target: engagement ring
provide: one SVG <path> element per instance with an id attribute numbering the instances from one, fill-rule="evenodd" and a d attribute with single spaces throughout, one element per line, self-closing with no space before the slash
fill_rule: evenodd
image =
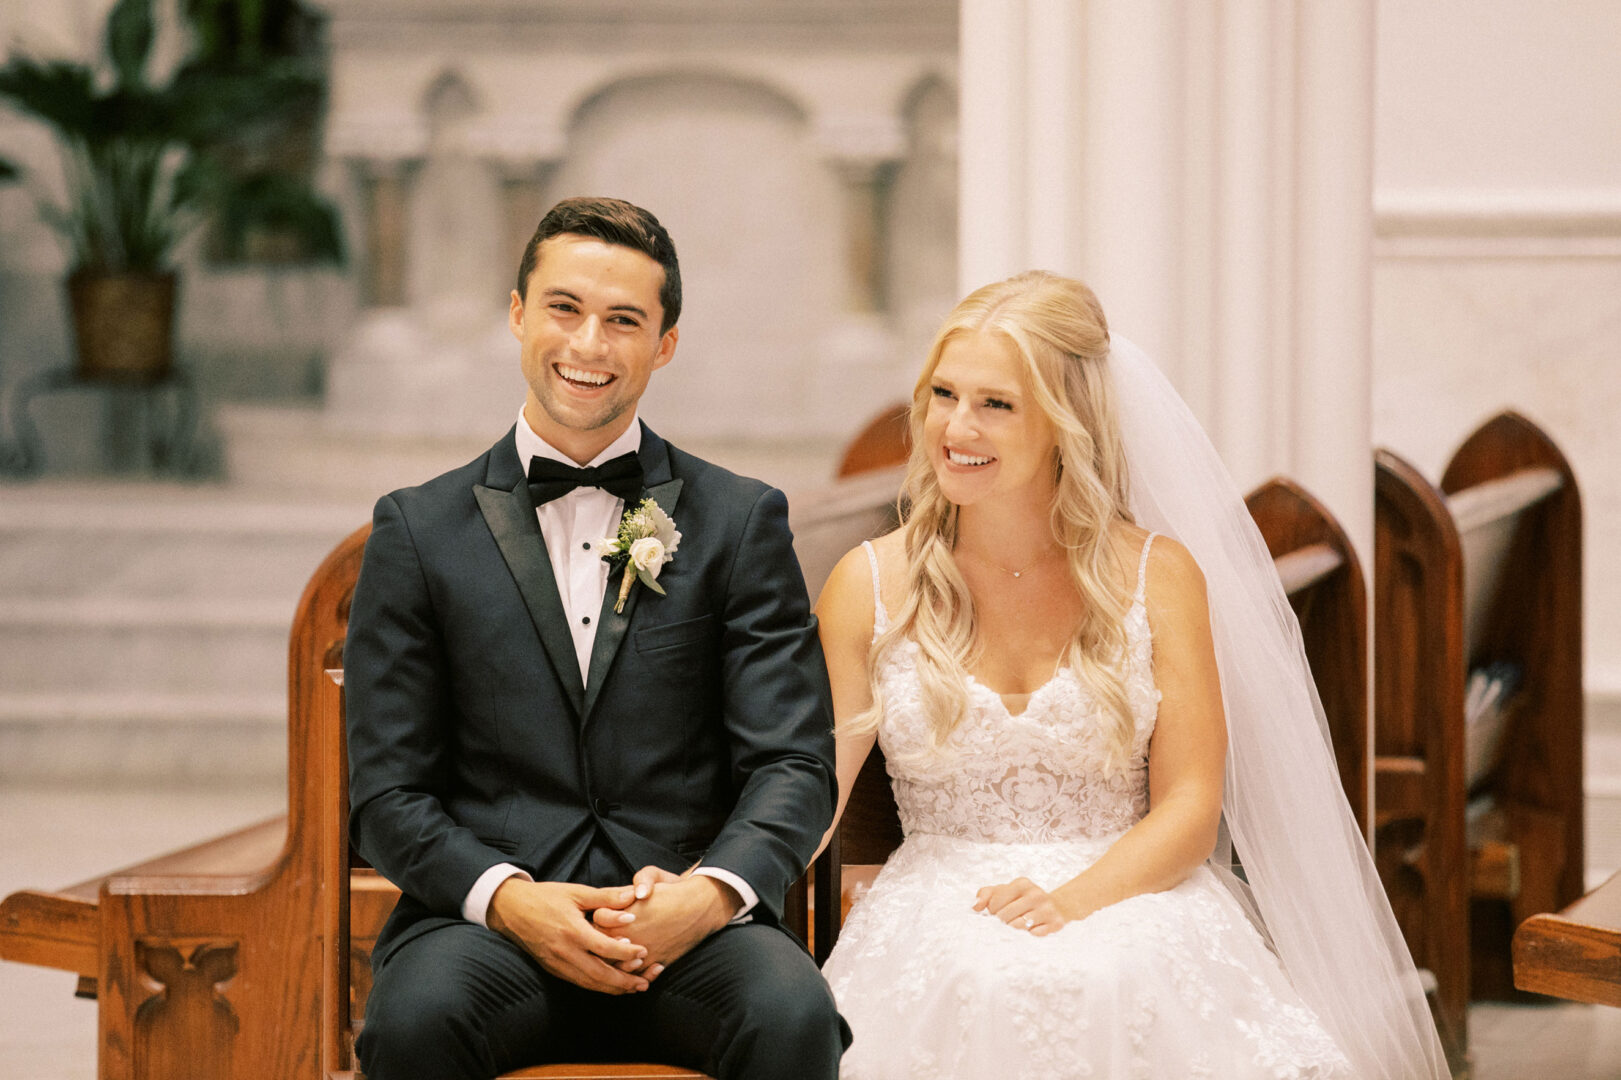
<path id="1" fill-rule="evenodd" d="M 1026 929 L 1030 929 L 1035 925 L 1031 917 L 1027 915 L 1022 920 L 1023 925 Z"/>

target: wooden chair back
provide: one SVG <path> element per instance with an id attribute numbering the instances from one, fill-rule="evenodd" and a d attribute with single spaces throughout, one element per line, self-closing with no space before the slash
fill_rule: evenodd
<path id="1" fill-rule="evenodd" d="M 1347 796 L 1359 821 L 1367 821 L 1366 592 L 1359 560 L 1344 530 L 1322 504 L 1294 482 L 1281 478 L 1266 483 L 1249 497 L 1246 504 L 1261 531 L 1301 624 L 1307 655 L 1325 710 Z M 902 841 L 902 832 L 882 750 L 875 744 L 856 779 L 837 830 L 814 865 L 813 942 L 817 963 L 825 963 L 837 941 L 840 926 L 859 889 Z"/>
<path id="2" fill-rule="evenodd" d="M 1526 418 L 1508 411 L 1483 424 L 1455 453 L 1438 488 L 1388 449 L 1375 454 L 1375 754 L 1376 858 L 1391 903 L 1416 961 L 1434 975 L 1442 1036 L 1455 1063 L 1463 1060 L 1467 1046 L 1467 1007 L 1471 997 L 1512 995 L 1511 942 L 1514 926 L 1537 912 L 1557 910 L 1582 895 L 1581 523 L 1578 488 L 1568 464 L 1553 442 Z M 1470 672 L 1495 662 L 1508 662 L 1520 671 L 1520 686 L 1504 712 L 1500 747 L 1483 746 L 1467 721 L 1466 688 Z"/>
<path id="3" fill-rule="evenodd" d="M 299 931 L 319 925 L 322 781 L 317 760 L 318 690 L 332 641 L 343 638 L 348 594 L 359 559 L 359 546 L 339 546 L 309 583 L 299 603 L 290 638 L 288 812 L 284 823 L 270 822 L 106 878 L 99 899 L 99 1075 L 105 1080 L 156 1080 L 179 1077 L 249 1078 L 313 1076 L 319 1057 L 322 945 L 317 934 Z M 281 834 L 280 850 L 267 860 L 255 850 L 260 835 Z M 250 860 L 256 869 L 219 872 Z"/>
<path id="4" fill-rule="evenodd" d="M 846 447 L 836 471 L 836 477 L 843 479 L 865 472 L 886 469 L 906 463 L 910 449 L 909 415 L 911 405 L 907 402 L 897 402 L 886 407 L 869 421 Z"/>
<path id="5" fill-rule="evenodd" d="M 1344 792 L 1364 835 L 1372 837 L 1369 813 L 1367 653 L 1367 597 L 1365 579 L 1356 551 L 1343 527 L 1321 502 L 1294 481 L 1277 476 L 1247 496 L 1246 505 L 1272 555 L 1285 592 L 1300 625 L 1305 651 L 1325 713 Z"/>

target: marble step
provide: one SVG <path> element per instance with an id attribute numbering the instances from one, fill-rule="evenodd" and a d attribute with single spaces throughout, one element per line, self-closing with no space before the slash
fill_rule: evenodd
<path id="1" fill-rule="evenodd" d="M 240 486 L 82 481 L 0 485 L 0 778 L 71 782 L 275 779 L 286 772 L 286 666 L 289 628 L 304 584 L 335 543 L 369 518 L 370 502 L 292 493 L 272 497 Z"/>
<path id="2" fill-rule="evenodd" d="M 66 599 L 112 597 L 209 600 L 280 599 L 291 610 L 310 574 L 339 539 L 369 520 L 370 504 L 361 500 L 267 499 L 231 488 L 153 484 L 97 485 L 0 486 L 0 598 Z"/>
<path id="3" fill-rule="evenodd" d="M 14 692 L 38 692 L 56 689 L 95 692 L 222 692 L 268 694 L 285 692 L 287 640 L 294 612 L 294 600 L 135 599 L 88 597 L 0 599 L 0 688 Z"/>
<path id="4" fill-rule="evenodd" d="M 139 783 L 170 783 L 183 780 L 235 781 L 276 781 L 285 777 L 287 756 L 285 694 L 180 692 L 80 691 L 20 692 L 0 689 L 0 782 Z"/>
<path id="5" fill-rule="evenodd" d="M 290 613 L 304 583 L 343 534 L 327 528 L 308 535 L 246 534 L 212 534 L 146 530 L 101 531 L 38 528 L 26 530 L 0 528 L 0 600 L 66 601 L 83 602 L 105 598 L 139 600 L 182 600 L 221 604 L 283 599 Z M 363 515 L 351 523 L 356 528 L 368 519 Z"/>

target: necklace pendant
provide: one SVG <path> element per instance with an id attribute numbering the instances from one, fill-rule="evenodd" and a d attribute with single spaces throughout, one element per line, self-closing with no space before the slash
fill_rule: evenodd
<path id="1" fill-rule="evenodd" d="M 1011 574 L 1016 578 L 1022 577 L 1022 571 L 1016 571 Z"/>

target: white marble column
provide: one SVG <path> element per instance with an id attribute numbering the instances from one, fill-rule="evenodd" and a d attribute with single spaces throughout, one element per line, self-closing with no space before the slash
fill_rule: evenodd
<path id="1" fill-rule="evenodd" d="M 1314 478 L 1316 493 L 1331 507 L 1362 550 L 1367 572 L 1371 573 L 1372 513 L 1372 183 L 1375 20 L 1371 2 L 1303 5 L 1299 18 L 1298 113 L 1301 130 L 1334 136 L 1303 139 L 1297 176 L 1296 323 L 1299 354 L 1294 400 L 1292 455 L 1301 474 Z"/>
<path id="2" fill-rule="evenodd" d="M 1029 179 L 1025 137 L 1027 98 L 1026 0 L 962 0 L 960 11 L 959 236 L 958 277 L 959 293 L 964 295 L 982 285 L 1027 268 L 1026 229 Z M 1072 129 L 1053 135 L 1065 140 L 1076 132 Z"/>
<path id="3" fill-rule="evenodd" d="M 1369 421 L 1371 226 L 1372 0 L 1296 4 L 1266 0 L 1107 0 L 961 0 L 960 285 L 965 290 L 1035 265 L 1083 277 L 1098 291 L 1115 329 L 1155 353 L 1205 424 L 1240 486 L 1248 490 L 1274 473 L 1288 474 L 1322 497 L 1371 559 L 1371 450 Z"/>

